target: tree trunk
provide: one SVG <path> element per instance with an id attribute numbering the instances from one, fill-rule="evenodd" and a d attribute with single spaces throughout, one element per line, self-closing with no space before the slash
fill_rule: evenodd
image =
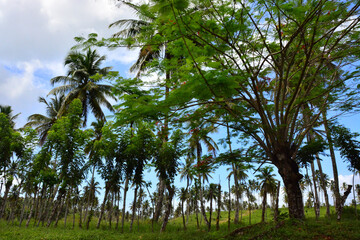
<path id="1" fill-rule="evenodd" d="M 346 191 L 345 191 L 343 196 L 341 196 L 340 202 L 339 211 L 337 215 L 337 220 L 339 221 L 341 218 L 342 211 L 346 200 L 349 194 L 351 193 L 352 185 L 348 185 L 348 187 Z"/>
<path id="2" fill-rule="evenodd" d="M 355 214 L 357 220 L 357 205 L 356 200 L 355 181 L 355 171 L 357 170 L 354 170 L 353 177 L 353 181 L 352 179 L 353 183 L 353 196 L 354 202 Z"/>
<path id="3" fill-rule="evenodd" d="M 288 198 L 289 218 L 304 219 L 305 215 L 304 214 L 304 205 L 302 196 L 302 192 L 300 186 L 300 181 L 303 176 L 299 173 L 299 169 L 297 163 L 288 156 L 287 152 L 279 153 L 275 156 L 278 158 L 273 160 L 278 169 L 278 171 L 283 180 Z"/>
<path id="4" fill-rule="evenodd" d="M 126 197 L 128 189 L 129 181 L 129 177 L 127 176 L 125 181 L 124 192 L 123 204 L 122 215 L 121 230 L 122 234 L 124 232 L 124 228 L 125 214 L 126 201 Z"/>
<path id="5" fill-rule="evenodd" d="M 315 172 L 314 163 L 313 161 L 310 163 L 311 167 L 312 174 L 314 189 L 314 194 L 315 200 L 314 205 L 315 215 L 316 219 L 318 219 L 320 214 L 320 205 L 319 200 L 317 187 L 316 182 L 317 182 L 316 179 Z"/>
<path id="6" fill-rule="evenodd" d="M 166 228 L 169 218 L 171 212 L 172 204 L 172 200 L 175 192 L 174 188 L 169 185 L 171 184 L 165 184 L 168 186 L 166 186 L 168 191 L 169 197 L 168 201 L 166 205 L 166 209 L 162 226 L 160 232 L 164 232 L 166 229 Z"/>
<path id="7" fill-rule="evenodd" d="M 182 214 L 183 226 L 185 232 L 186 230 L 186 224 L 185 220 L 184 207 L 184 201 L 182 198 L 181 203 L 181 210 Z"/>
<path id="8" fill-rule="evenodd" d="M 24 218 L 25 206 L 28 200 L 28 194 L 26 191 L 25 196 L 22 207 L 20 218 L 19 227 L 21 227 L 22 223 Z"/>
<path id="9" fill-rule="evenodd" d="M 133 224 L 136 213 L 137 194 L 138 190 L 138 185 L 136 185 L 134 193 L 134 197 L 132 209 L 132 214 L 130 226 L 130 233 L 132 230 Z"/>
<path id="10" fill-rule="evenodd" d="M 32 216 L 33 211 L 35 207 L 37 195 L 37 187 L 35 190 L 34 196 L 33 203 L 31 207 L 30 211 L 26 225 L 26 227 L 28 227 Z"/>
<path id="11" fill-rule="evenodd" d="M 3 205 L 2 206 L 0 209 L 0 219 L 2 219 L 5 214 L 7 200 L 8 194 L 10 190 L 12 183 L 12 181 L 7 181 L 5 185 L 5 191 L 4 196 L 2 202 Z"/>
<path id="12" fill-rule="evenodd" d="M 61 204 L 63 195 L 64 193 L 64 189 L 60 188 L 56 202 L 51 213 L 47 223 L 47 227 L 49 227 L 50 226 L 52 221 L 55 216 L 56 213 L 58 209 Z"/>
<path id="13" fill-rule="evenodd" d="M 324 179 L 324 175 L 322 170 L 322 166 L 318 154 L 316 156 L 317 164 L 319 169 L 320 175 L 320 184 L 322 189 L 323 189 L 325 201 L 326 207 L 326 216 L 329 217 L 330 217 L 330 207 L 328 195 L 327 190 L 326 184 Z"/>
<path id="14" fill-rule="evenodd" d="M 218 203 L 217 206 L 218 204 L 217 214 L 216 225 L 216 229 L 218 232 L 220 228 L 219 224 L 220 220 L 221 204 L 221 186 L 219 183 L 218 188 L 218 195 L 217 197 Z"/>
<path id="15" fill-rule="evenodd" d="M 159 182 L 158 199 L 155 209 L 153 220 L 157 222 L 158 221 L 161 214 L 161 212 L 163 205 L 163 201 L 165 186 L 165 181 L 160 178 L 159 181 L 161 182 Z"/>
<path id="16" fill-rule="evenodd" d="M 228 231 L 230 231 L 231 214 L 231 189 L 230 182 L 230 178 L 228 178 L 228 182 L 229 194 L 229 202 L 228 206 L 229 204 L 228 208 L 229 206 L 228 213 Z"/>
<path id="17" fill-rule="evenodd" d="M 276 199 L 275 203 L 274 216 L 274 221 L 276 222 L 278 221 L 279 211 L 279 202 L 280 186 L 280 181 L 279 181 L 277 186 Z"/>
<path id="18" fill-rule="evenodd" d="M 109 187 L 107 183 L 106 184 L 105 189 L 105 193 L 102 205 L 101 204 L 101 209 L 98 221 L 96 228 L 98 229 L 100 226 L 103 215 L 105 210 L 105 206 L 107 198 L 109 191 Z"/>
<path id="19" fill-rule="evenodd" d="M 91 197 L 92 193 L 92 189 L 91 188 L 94 184 L 95 180 L 94 179 L 95 170 L 95 166 L 93 166 L 92 173 L 91 181 L 90 182 L 89 189 L 88 193 L 86 206 L 85 211 L 84 220 L 85 222 L 87 218 L 90 205 Z"/>
<path id="20" fill-rule="evenodd" d="M 341 218 L 341 210 L 342 212 L 341 203 L 341 199 L 339 187 L 339 183 L 337 165 L 334 150 L 333 143 L 329 127 L 328 126 L 327 118 L 326 113 L 324 110 L 322 113 L 323 117 L 323 121 L 324 127 L 326 134 L 330 153 L 332 164 L 334 180 L 334 187 L 335 203 L 335 207 L 337 215 L 337 219 L 340 220 Z"/>
<path id="21" fill-rule="evenodd" d="M 200 182 L 200 209 L 204 220 L 208 227 L 209 225 L 209 220 L 207 219 L 204 203 L 203 188 Z M 201 183 L 201 180 L 200 181 Z"/>
<path id="22" fill-rule="evenodd" d="M 261 222 L 265 222 L 265 216 L 266 208 L 267 198 L 267 194 L 266 189 L 264 189 L 262 207 L 262 213 Z"/>
<path id="23" fill-rule="evenodd" d="M 213 195 L 211 191 L 210 196 L 210 206 L 209 211 L 210 209 L 208 224 L 208 232 L 210 232 L 211 228 L 212 212 L 213 209 L 211 208 L 213 207 L 212 205 L 213 199 Z"/>

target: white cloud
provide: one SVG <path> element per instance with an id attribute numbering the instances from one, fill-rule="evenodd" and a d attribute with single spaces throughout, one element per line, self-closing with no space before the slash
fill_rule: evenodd
<path id="1" fill-rule="evenodd" d="M 15 1 L 5 0 L 0 0 L 0 30 L 2 34 L 0 45 L 0 54 L 1 58 L 0 65 L 0 104 L 9 105 L 13 107 L 15 113 L 22 112 L 18 125 L 23 125 L 30 114 L 37 113 L 43 113 L 45 107 L 37 102 L 39 96 L 46 96 L 51 88 L 49 81 L 52 77 L 65 74 L 63 61 L 71 47 L 75 44 L 74 37 L 79 35 L 86 36 L 92 32 L 96 32 L 102 37 L 110 36 L 116 29 L 108 29 L 109 24 L 119 19 L 126 18 L 133 18 L 133 12 L 123 5 L 117 8 L 115 0 L 79 0 L 75 1 L 69 0 L 19 0 Z M 120 49 L 112 52 L 106 52 L 108 60 L 128 64 L 134 61 L 138 55 L 124 49 Z"/>

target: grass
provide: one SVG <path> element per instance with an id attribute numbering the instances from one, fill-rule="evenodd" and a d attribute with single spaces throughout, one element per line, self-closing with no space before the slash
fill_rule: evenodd
<path id="1" fill-rule="evenodd" d="M 66 239 L 91 240 L 139 239 L 143 240 L 152 239 L 174 239 L 188 240 L 195 239 L 259 239 L 263 240 L 272 239 L 360 239 L 360 221 L 355 218 L 353 209 L 349 207 L 345 207 L 343 217 L 341 222 L 337 222 L 334 215 L 329 219 L 324 216 L 325 209 L 321 209 L 322 216 L 316 221 L 313 209 L 306 209 L 306 221 L 300 221 L 285 219 L 280 227 L 276 228 L 276 224 L 270 221 L 265 224 L 255 224 L 260 222 L 261 216 L 261 210 L 254 210 L 252 213 L 252 226 L 248 228 L 248 212 L 244 210 L 243 215 L 242 223 L 238 225 L 231 224 L 230 232 L 227 230 L 227 212 L 222 212 L 220 222 L 220 231 L 215 231 L 216 214 L 213 215 L 212 228 L 211 232 L 206 231 L 205 223 L 203 221 L 199 231 L 196 227 L 196 219 L 194 214 L 190 217 L 187 231 L 183 231 L 181 217 L 171 220 L 168 225 L 165 233 L 159 233 L 161 225 L 155 224 L 153 233 L 150 221 L 140 222 L 139 228 L 134 222 L 133 232 L 129 232 L 129 223 L 126 223 L 124 233 L 114 229 L 114 221 L 110 230 L 107 222 L 103 222 L 99 230 L 95 228 L 96 221 L 94 217 L 89 230 L 81 229 L 77 226 L 72 230 L 72 222 L 69 216 L 66 228 L 65 228 L 62 220 L 57 227 L 34 227 L 32 222 L 28 229 L 25 226 L 19 227 L 16 221 L 12 224 L 8 224 L 4 221 L 0 221 L 0 239 L 8 240 L 33 239 L 45 240 Z M 244 228 L 235 236 L 227 236 L 232 231 L 240 228 Z M 272 218 L 271 213 L 268 213 L 268 220 Z M 330 209 L 334 214 L 334 208 Z M 230 217 L 234 218 L 234 212 Z M 281 211 L 286 212 L 286 208 Z"/>

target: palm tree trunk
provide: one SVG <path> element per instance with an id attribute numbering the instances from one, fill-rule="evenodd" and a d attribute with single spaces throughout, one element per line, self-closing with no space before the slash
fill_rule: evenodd
<path id="1" fill-rule="evenodd" d="M 330 207 L 328 195 L 325 181 L 324 176 L 322 169 L 322 165 L 319 157 L 317 153 L 316 158 L 318 167 L 320 174 L 320 184 L 323 190 L 324 194 L 325 201 L 326 207 L 326 216 L 329 217 L 330 217 Z"/>
<path id="2" fill-rule="evenodd" d="M 200 183 L 200 187 L 199 185 L 200 189 L 200 209 L 204 220 L 208 227 L 209 225 L 209 220 L 207 219 L 204 203 L 203 188 L 201 184 L 201 180 L 199 181 Z"/>
<path id="3" fill-rule="evenodd" d="M 315 215 L 316 219 L 318 219 L 320 214 L 320 205 L 318 195 L 317 187 L 316 182 L 317 182 L 316 180 L 314 164 L 313 160 L 310 164 L 311 168 L 313 181 L 314 189 L 314 194 L 315 200 L 314 205 Z"/>
<path id="4" fill-rule="evenodd" d="M 261 222 L 265 222 L 265 214 L 266 210 L 267 198 L 267 194 L 266 189 L 264 189 L 262 207 L 262 213 Z"/>
<path id="5" fill-rule="evenodd" d="M 211 191 L 210 196 L 210 206 L 209 210 L 210 210 L 209 216 L 208 231 L 209 233 L 211 229 L 211 227 L 212 213 L 213 207 L 212 202 L 213 204 L 213 195 Z"/>
<path id="6" fill-rule="evenodd" d="M 251 204 L 249 200 L 248 204 L 249 218 L 249 225 L 251 225 Z"/>
<path id="7" fill-rule="evenodd" d="M 28 200 L 28 193 L 26 190 L 25 196 L 22 207 L 20 218 L 19 227 L 21 227 L 22 223 L 24 218 L 25 206 Z"/>
<path id="8" fill-rule="evenodd" d="M 6 207 L 8 194 L 10 190 L 11 184 L 12 186 L 12 181 L 7 181 L 5 185 L 5 191 L 4 196 L 2 202 L 2 207 L 0 209 L 0 219 L 2 219 L 2 218 L 5 214 Z"/>
<path id="9" fill-rule="evenodd" d="M 33 213 L 33 211 L 35 207 L 37 197 L 37 193 L 38 191 L 36 187 L 35 189 L 33 201 L 33 204 L 32 204 L 28 218 L 26 225 L 26 227 L 28 227 Z"/>
<path id="10" fill-rule="evenodd" d="M 88 213 L 88 212 L 90 205 L 92 189 L 91 188 L 95 181 L 94 178 L 95 169 L 95 165 L 94 164 L 92 171 L 92 175 L 89 188 L 87 199 L 87 202 L 85 210 L 84 221 L 86 221 Z"/>
<path id="11" fill-rule="evenodd" d="M 355 214 L 357 220 L 357 207 L 356 200 L 355 185 L 355 171 L 357 170 L 354 170 L 353 177 L 352 182 L 353 180 L 353 196 L 354 202 Z"/>
<path id="12" fill-rule="evenodd" d="M 274 215 L 274 221 L 276 222 L 278 221 L 279 211 L 279 203 L 280 187 L 280 181 L 278 181 L 276 196 L 275 204 Z"/>
<path id="13" fill-rule="evenodd" d="M 55 221 L 54 227 L 57 227 L 59 219 L 60 219 L 61 212 L 63 211 L 63 208 L 66 201 L 66 197 L 64 198 L 62 198 L 60 204 L 60 205 L 58 209 Z"/>
<path id="14" fill-rule="evenodd" d="M 168 191 L 169 197 L 168 201 L 166 205 L 166 209 L 162 226 L 160 232 L 164 232 L 166 229 L 166 228 L 169 218 L 171 212 L 172 204 L 172 200 L 175 192 L 174 188 L 169 185 L 171 184 L 165 184 L 168 186 L 166 186 Z"/>
<path id="15" fill-rule="evenodd" d="M 163 202 L 165 186 L 165 182 L 164 180 L 160 178 L 159 181 L 158 199 L 155 210 L 153 219 L 157 222 L 159 219 L 161 213 Z"/>
<path id="16" fill-rule="evenodd" d="M 221 204 L 221 186 L 219 183 L 218 188 L 218 197 L 217 195 L 218 205 L 217 203 L 218 207 L 217 213 L 216 226 L 216 230 L 218 231 L 220 228 L 219 224 L 220 220 Z"/>
<path id="17" fill-rule="evenodd" d="M 182 198 L 181 203 L 181 210 L 182 214 L 183 226 L 185 232 L 186 230 L 186 224 L 185 220 L 184 207 L 184 201 Z"/>
<path id="18" fill-rule="evenodd" d="M 130 233 L 132 230 L 132 228 L 134 220 L 136 214 L 137 196 L 138 189 L 138 185 L 136 185 L 134 193 L 134 197 L 132 209 L 132 214 L 130 226 Z"/>
<path id="19" fill-rule="evenodd" d="M 68 211 L 69 205 L 69 201 L 71 193 L 69 190 L 69 194 L 68 192 L 65 202 L 65 209 L 64 224 L 64 228 L 66 228 L 67 220 Z"/>
<path id="20" fill-rule="evenodd" d="M 341 218 L 341 198 L 339 188 L 339 183 L 337 165 L 334 151 L 333 142 L 331 136 L 330 129 L 329 129 L 327 120 L 326 111 L 325 110 L 322 112 L 324 128 L 326 133 L 329 148 L 332 164 L 334 180 L 334 187 L 335 203 L 335 207 L 337 215 L 338 222 Z"/>
<path id="21" fill-rule="evenodd" d="M 229 198 L 228 209 L 229 207 L 228 212 L 228 231 L 230 231 L 231 214 L 231 189 L 230 182 L 230 178 L 228 178 L 228 182 L 229 194 Z"/>
<path id="22" fill-rule="evenodd" d="M 122 217 L 121 230 L 122 234 L 124 232 L 124 228 L 125 214 L 126 201 L 126 197 L 128 189 L 129 182 L 129 178 L 127 175 L 126 177 L 124 189 L 123 207 L 122 212 Z"/>
<path id="23" fill-rule="evenodd" d="M 96 229 L 97 227 L 97 230 L 100 226 L 103 215 L 105 210 L 105 206 L 107 198 L 109 191 L 109 187 L 107 183 L 106 184 L 105 189 L 105 193 L 102 205 L 101 204 L 101 209 L 97 225 Z"/>
<path id="24" fill-rule="evenodd" d="M 54 218 L 57 211 L 59 207 L 60 206 L 61 206 L 63 194 L 64 194 L 62 189 L 60 189 L 58 193 L 58 196 L 54 206 L 47 223 L 47 227 L 49 227 L 51 225 L 53 218 Z"/>

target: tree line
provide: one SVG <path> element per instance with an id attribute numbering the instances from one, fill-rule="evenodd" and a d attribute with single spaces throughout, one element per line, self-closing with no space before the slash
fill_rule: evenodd
<path id="1" fill-rule="evenodd" d="M 304 218 L 303 192 L 306 187 L 310 188 L 306 206 L 314 206 L 316 218 L 320 212 L 320 191 L 323 195 L 329 216 L 328 181 L 321 165 L 320 154 L 329 149 L 334 179 L 330 186 L 335 198 L 336 215 L 339 220 L 347 197 L 353 189 L 356 210 L 355 184 L 347 186 L 341 196 L 334 150 L 338 150 L 354 174 L 360 170 L 358 135 L 338 124 L 329 112 L 344 113 L 357 110 L 358 46 L 359 3 L 355 1 L 340 2 L 336 1 L 274 1 L 271 5 L 266 1 L 170 1 L 154 0 L 144 4 L 138 5 L 125 1 L 120 2 L 136 11 L 137 19 L 120 19 L 109 26 L 120 29 L 111 38 L 99 40 L 97 34 L 74 38 L 78 43 L 65 59 L 68 75 L 51 78 L 51 83 L 56 86 L 49 94 L 51 99 L 39 98 L 46 108 L 46 115 L 32 114 L 24 128 L 15 130 L 15 118 L 10 107 L 2 106 L 0 115 L 1 125 L 1 202 L 0 217 L 12 222 L 16 218 L 28 226 L 32 219 L 36 225 L 56 225 L 63 216 L 66 225 L 67 215 L 72 213 L 75 226 L 75 214 L 79 215 L 78 225 L 88 227 L 95 215 L 98 219 L 97 228 L 106 217 L 110 227 L 113 219 L 123 232 L 125 218 L 129 219 L 131 231 L 136 217 L 150 218 L 153 223 L 162 219 L 161 231 L 165 231 L 169 218 L 176 213 L 182 216 L 184 230 L 190 213 L 196 214 L 197 226 L 201 220 L 211 229 L 213 201 L 217 201 L 218 217 L 222 206 L 235 210 L 234 223 L 240 223 L 243 206 L 241 198 L 246 195 L 248 214 L 255 207 L 253 191 L 257 189 L 262 197 L 262 221 L 265 221 L 268 194 L 272 194 L 275 220 L 279 218 L 278 205 L 281 184 L 275 179 L 272 166 L 276 167 L 284 185 L 290 218 Z M 140 56 L 130 70 L 136 74 L 135 78 L 123 78 L 109 67 L 100 67 L 106 58 L 97 54 L 96 47 L 120 48 L 118 47 L 138 48 Z M 220 166 L 229 166 L 234 185 L 226 194 L 219 184 L 207 184 L 213 170 Z M 155 169 L 159 181 L 156 192 L 151 193 L 143 177 L 145 169 Z M 130 187 L 135 188 L 131 213 L 126 213 L 126 196 Z M 103 201 L 96 197 L 99 185 L 95 177 L 96 171 L 105 183 Z M 186 188 L 176 189 L 173 180 L 178 173 L 187 182 Z M 226 132 L 217 144 L 210 136 L 215 131 Z M 89 111 L 98 119 L 91 124 L 92 128 L 86 128 Z M 113 121 L 107 121 L 102 106 L 113 112 Z M 175 212 L 172 202 L 177 193 L 180 200 L 180 208 Z M 159 77 L 150 83 L 141 80 L 150 73 Z M 246 181 L 249 168 L 256 172 L 256 179 Z M 218 143 L 226 146 L 227 151 L 217 155 Z M 241 147 L 234 149 L 234 141 L 241 143 Z M 111 98 L 117 101 L 115 105 L 109 104 Z M 307 172 L 304 179 L 301 169 Z M 204 155 L 203 147 L 209 151 Z M 86 182 L 85 189 L 79 187 Z"/>

